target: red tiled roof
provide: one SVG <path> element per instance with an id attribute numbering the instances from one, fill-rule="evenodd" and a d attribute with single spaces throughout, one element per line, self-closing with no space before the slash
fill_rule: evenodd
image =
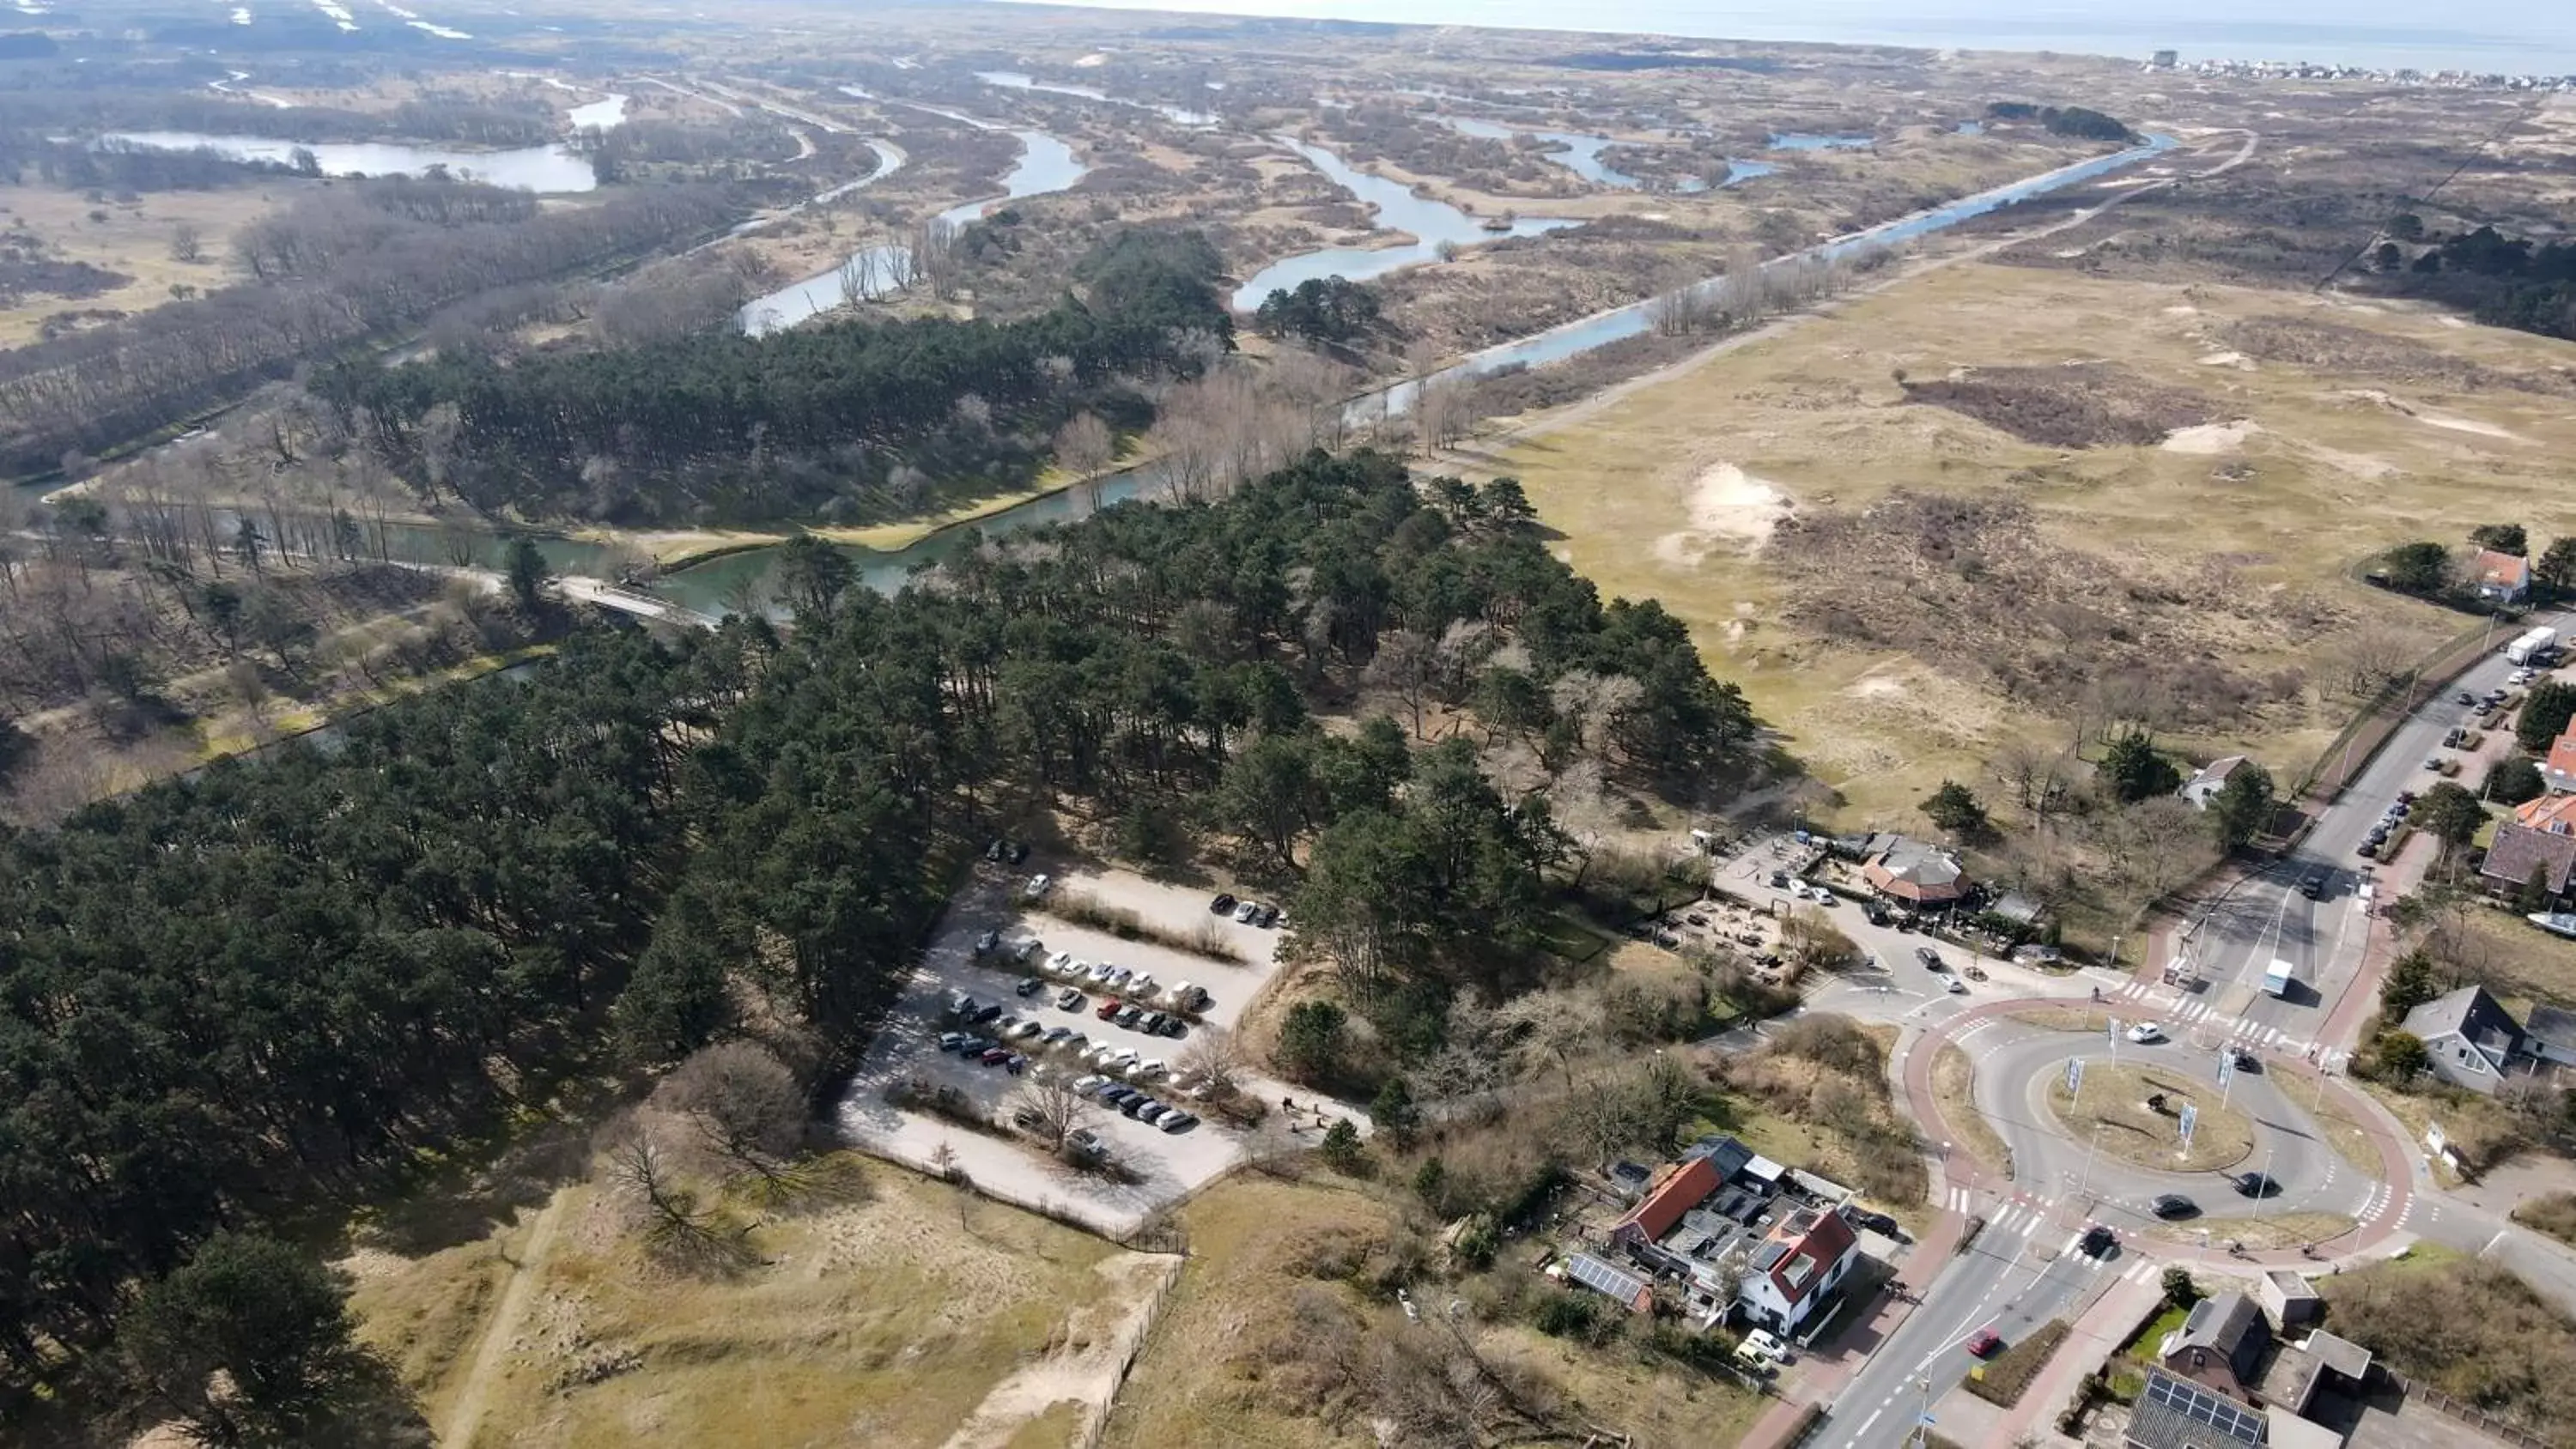
<path id="1" fill-rule="evenodd" d="M 1717 1171 L 1706 1157 L 1690 1159 L 1647 1194 L 1615 1227 L 1634 1227 L 1648 1240 L 1659 1240 L 1681 1221 L 1683 1215 L 1714 1194 L 1721 1184 Z"/>
<path id="2" fill-rule="evenodd" d="M 2529 829 L 2558 834 L 2576 834 L 2576 795 L 2544 795 L 2515 808 L 2514 818 L 2517 823 Z M 2571 745 L 2563 738 L 2552 750 L 2551 766 L 2558 768 L 2559 748 Z M 2571 749 L 2571 758 L 2576 758 L 2576 749 Z"/>
<path id="3" fill-rule="evenodd" d="M 1784 1301 L 1795 1304 L 1814 1290 L 1834 1264 L 1857 1244 L 1856 1234 L 1838 1211 L 1821 1210 L 1813 1224 L 1793 1240 L 1787 1235 L 1796 1228 L 1797 1218 L 1793 1216 L 1774 1231 L 1773 1240 L 1788 1243 L 1789 1250 L 1770 1268 L 1770 1276 Z"/>
<path id="4" fill-rule="evenodd" d="M 2570 730 L 2553 742 L 2544 765 L 2545 772 L 2567 776 L 2576 777 L 2576 724 L 2571 724 Z"/>
<path id="5" fill-rule="evenodd" d="M 2529 563 L 2525 558 L 2492 550 L 2480 550 L 2471 566 L 2480 583 L 2496 587 L 2519 588 L 2528 582 Z"/>

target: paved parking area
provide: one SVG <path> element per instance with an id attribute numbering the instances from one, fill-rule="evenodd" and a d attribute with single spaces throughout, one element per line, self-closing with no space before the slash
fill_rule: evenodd
<path id="1" fill-rule="evenodd" d="M 1146 1035 L 1095 1017 L 1104 994 L 1085 985 L 1080 1006 L 1068 1011 L 1055 1005 L 1060 982 L 1027 999 L 1014 995 L 1015 985 L 1057 951 L 1151 973 L 1161 985 L 1190 981 L 1209 993 L 1202 1022 L 1230 1030 L 1275 972 L 1279 932 L 1228 921 L 1222 927 L 1246 961 L 1234 964 L 1070 924 L 1023 906 L 1019 888 L 1044 861 L 1012 872 L 980 867 L 978 881 L 954 901 L 946 921 L 850 1084 L 838 1113 L 843 1132 L 862 1148 L 935 1173 L 943 1145 L 957 1168 L 989 1195 L 1076 1219 L 1116 1237 L 1130 1232 L 1150 1214 L 1233 1166 L 1245 1150 L 1242 1136 L 1211 1119 L 1173 1135 L 1103 1108 L 1087 1123 L 1140 1178 L 1126 1185 L 1078 1172 L 1047 1155 L 1031 1139 L 994 1137 L 926 1113 L 896 1109 L 884 1099 L 888 1085 L 913 1076 L 956 1088 L 998 1119 L 1008 1120 L 1010 1098 L 1029 1080 L 937 1050 L 949 992 L 958 989 L 1026 1019 L 1074 1028 L 1091 1044 L 1110 1042 L 1177 1063 L 1190 1039 Z M 1084 891 L 1177 932 L 1214 920 L 1203 893 L 1113 872 L 1058 877 L 1057 888 Z M 1044 943 L 1039 959 L 1024 969 L 1001 954 L 978 959 L 972 944 L 986 930 L 999 931 L 1005 947 L 1032 936 Z M 1088 1071 L 1071 1053 L 1017 1045 L 1029 1055 L 1029 1072 L 1080 1076 Z M 1246 1090 L 1274 1100 L 1283 1093 L 1276 1085 L 1248 1077 Z"/>

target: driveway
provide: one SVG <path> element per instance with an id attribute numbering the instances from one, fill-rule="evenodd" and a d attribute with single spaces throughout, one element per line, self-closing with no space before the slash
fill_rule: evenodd
<path id="1" fill-rule="evenodd" d="M 1058 982 L 1027 999 L 1015 995 L 1015 985 L 1035 970 L 1014 965 L 1002 952 L 979 958 L 972 947 L 983 931 L 998 930 L 1006 945 L 1032 937 L 1043 943 L 1038 962 L 1057 951 L 1150 973 L 1164 986 L 1188 980 L 1209 992 L 1203 1024 L 1230 1030 L 1275 971 L 1279 932 L 1227 921 L 1222 928 L 1245 962 L 1223 962 L 1150 942 L 1130 941 L 1021 908 L 1025 869 L 1004 874 L 985 866 L 974 886 L 960 894 L 849 1085 L 837 1117 L 852 1144 L 928 1172 L 954 1169 L 987 1194 L 1124 1237 L 1156 1209 L 1176 1201 L 1242 1160 L 1245 1137 L 1209 1119 L 1175 1135 L 1102 1108 L 1087 1123 L 1140 1178 L 1126 1185 L 1075 1171 L 1023 1136 L 990 1134 L 928 1113 L 898 1109 L 885 1100 L 889 1085 L 914 1078 L 957 1089 L 990 1120 L 1007 1121 L 1012 1097 L 1030 1080 L 1048 1074 L 1080 1075 L 1086 1071 L 1068 1052 L 1029 1051 L 1029 1078 L 938 1051 L 948 993 L 959 989 L 1026 1019 L 1080 1031 L 1091 1044 L 1113 1042 L 1173 1062 L 1189 1049 L 1189 1039 L 1144 1035 L 1095 1016 L 1104 996 L 1086 986 L 1075 1009 L 1057 1007 Z M 1177 933 L 1212 919 L 1202 893 L 1157 884 L 1121 871 L 1058 876 L 1058 889 L 1084 891 Z M 1285 1094 L 1274 1083 L 1248 1077 L 1246 1091 L 1269 1101 Z"/>

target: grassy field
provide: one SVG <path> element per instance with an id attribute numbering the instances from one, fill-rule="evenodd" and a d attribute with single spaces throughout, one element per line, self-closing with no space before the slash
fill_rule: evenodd
<path id="1" fill-rule="evenodd" d="M 128 282 L 90 297 L 72 299 L 31 291 L 14 305 L 0 306 L 0 348 L 33 342 L 44 319 L 59 312 L 104 309 L 138 313 L 171 301 L 173 284 L 212 289 L 237 279 L 229 241 L 234 232 L 282 203 L 304 182 L 272 177 L 257 184 L 203 192 L 157 192 L 130 202 L 92 202 L 84 192 L 44 186 L 12 186 L 0 200 L 0 234 L 15 229 L 43 241 L 49 261 L 86 263 L 131 278 Z M 183 221 L 198 228 L 204 260 L 180 263 L 170 254 L 174 228 Z"/>
<path id="2" fill-rule="evenodd" d="M 2097 1143 L 2102 1152 L 2136 1164 L 2170 1171 L 2209 1172 L 2234 1167 L 2250 1153 L 2253 1143 L 2252 1121 L 2244 1111 L 2222 1104 L 2200 1084 L 2171 1070 L 2098 1062 L 2087 1065 L 2078 1093 L 2071 1100 L 2061 1080 L 2051 1081 L 2047 1101 L 2059 1121 L 2077 1140 Z M 2200 1108 L 2189 1150 L 2180 1148 L 2179 1112 L 2187 1100 Z M 2163 1111 L 2152 1111 L 2145 1103 L 2150 1094 L 2161 1094 L 2167 1099 Z"/>
<path id="3" fill-rule="evenodd" d="M 989 1444 L 1063 1444 L 1075 1417 L 1067 1405 L 1106 1384 L 1107 1340 L 1157 1283 L 1168 1260 L 1127 1252 L 1043 1219 L 977 1200 L 963 1216 L 953 1190 L 894 1170 L 871 1166 L 865 1200 L 765 1222 L 753 1238 L 763 1261 L 736 1279 L 675 1277 L 642 1261 L 603 1191 L 585 1183 L 563 1188 L 538 1217 L 418 1258 L 365 1249 L 351 1260 L 360 1333 L 417 1393 L 443 1443 L 492 1446 L 605 1446 L 658 1441 L 713 1449 L 836 1444 L 939 1446 L 968 1424 Z"/>
<path id="4" fill-rule="evenodd" d="M 1941 778 L 1980 779 L 1984 762 L 2006 743 L 2066 744 L 2062 701 L 2081 691 L 2088 662 L 2124 639 L 2227 666 L 2248 696 L 2240 713 L 2176 741 L 2200 757 L 2245 748 L 2294 778 L 2339 725 L 2347 707 L 2321 684 L 2320 658 L 2366 631 L 2415 649 L 2455 632 L 2457 617 L 2370 590 L 2352 578 L 2356 563 L 2399 540 L 2459 541 L 2474 522 L 2516 519 L 2543 538 L 2576 529 L 2555 461 L 2576 447 L 2576 416 L 2537 380 L 2566 354 L 2563 344 L 2376 307 L 2238 287 L 2123 282 L 1970 261 L 1924 275 L 1600 405 L 1537 420 L 1491 458 L 1491 471 L 1519 475 L 1567 559 L 1611 594 L 1657 597 L 1693 625 L 1713 671 L 1739 682 L 1791 751 L 1845 797 L 1840 823 L 1900 825 Z M 1908 394 L 1897 374 L 1919 383 L 1965 369 L 2111 362 L 2131 384 L 2192 396 L 2218 423 L 2181 432 L 2162 446 L 2046 447 Z M 2324 347 L 2330 365 L 2251 357 L 2289 319 L 2345 327 L 2522 379 L 2532 387 L 2447 391 L 2359 348 Z M 1873 542 L 1871 509 L 1905 492 L 2023 510 L 1949 559 L 1912 531 Z M 1873 646 L 1905 625 L 1867 612 L 1897 582 L 1928 588 L 1981 576 L 2013 582 L 1988 618 L 1935 610 L 1918 639 Z M 1864 615 L 1868 629 L 1836 628 L 1839 612 Z"/>
<path id="5" fill-rule="evenodd" d="M 1380 1276 L 1410 1247 L 1393 1206 L 1372 1190 L 1320 1176 L 1297 1182 L 1240 1175 L 1210 1189 L 1182 1210 L 1192 1256 L 1111 1417 L 1105 1443 L 1115 1449 L 1191 1449 L 1218 1444 L 1257 1449 L 1358 1449 L 1378 1442 L 1367 1421 L 1375 1403 L 1361 1363 L 1446 1339 L 1437 1328 L 1408 1325 Z M 1478 1352 L 1552 1403 L 1554 1420 L 1632 1433 L 1639 1444 L 1730 1443 L 1742 1437 L 1764 1405 L 1750 1393 L 1643 1356 L 1623 1342 L 1598 1349 L 1541 1334 L 1482 1306 L 1499 1287 L 1534 1283 L 1530 1240 L 1509 1239 L 1488 1279 L 1497 1281 L 1459 1290 L 1477 1302 Z M 1350 1324 L 1360 1336 L 1346 1351 L 1331 1347 Z M 1441 1291 L 1415 1281 L 1418 1300 Z"/>

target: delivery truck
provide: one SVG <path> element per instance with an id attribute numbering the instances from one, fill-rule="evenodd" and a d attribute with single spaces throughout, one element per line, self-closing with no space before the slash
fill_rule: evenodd
<path id="1" fill-rule="evenodd" d="M 2264 976 L 2263 987 L 2265 993 L 2276 998 L 2286 998 L 2295 975 L 2291 962 L 2276 957 L 2271 962 Z"/>
<path id="2" fill-rule="evenodd" d="M 2539 667 L 2553 662 L 2557 653 L 2558 643 L 2555 631 L 2549 627 L 2536 627 L 2518 636 L 2505 647 L 2504 656 L 2508 662 L 2518 667 Z"/>

